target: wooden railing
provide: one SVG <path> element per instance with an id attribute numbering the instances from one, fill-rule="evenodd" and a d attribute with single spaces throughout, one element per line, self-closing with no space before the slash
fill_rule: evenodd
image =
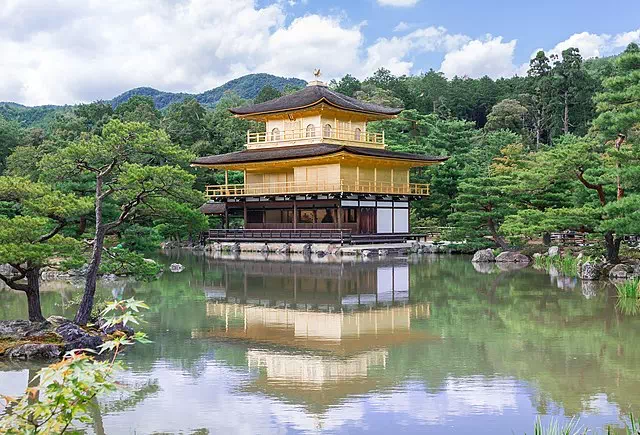
<path id="1" fill-rule="evenodd" d="M 356 129 L 338 129 L 316 126 L 312 127 L 292 130 L 282 130 L 263 132 L 255 132 L 247 131 L 247 145 L 253 145 L 263 143 L 267 143 L 284 142 L 294 140 L 322 138 L 335 139 L 372 144 L 384 145 L 385 141 L 384 132 L 380 133 L 369 132 Z"/>
<path id="2" fill-rule="evenodd" d="M 205 195 L 210 198 L 221 197 L 298 194 L 317 193 L 364 193 L 409 195 L 428 196 L 430 192 L 430 184 L 404 183 L 374 182 L 361 181 L 353 182 L 342 180 L 338 182 L 289 182 L 263 183 L 247 184 L 211 185 L 206 186 Z"/>
<path id="3" fill-rule="evenodd" d="M 208 239 L 212 241 L 261 241 L 284 242 L 332 242 L 349 243 L 351 240 L 351 230 L 347 229 L 211 229 L 208 233 Z"/>

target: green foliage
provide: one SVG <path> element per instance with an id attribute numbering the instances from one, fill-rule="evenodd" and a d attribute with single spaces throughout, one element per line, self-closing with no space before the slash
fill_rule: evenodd
<path id="1" fill-rule="evenodd" d="M 509 130 L 516 133 L 521 133 L 524 129 L 526 116 L 528 112 L 527 108 L 522 105 L 519 101 L 512 99 L 505 99 L 494 105 L 487 117 L 487 122 L 484 128 L 489 131 L 502 130 Z"/>
<path id="2" fill-rule="evenodd" d="M 0 118 L 0 175 L 4 172 L 6 159 L 17 146 L 21 144 L 25 133 L 20 127 L 19 122 L 5 120 L 1 115 Z"/>
<path id="3" fill-rule="evenodd" d="M 572 419 L 568 422 L 562 425 L 558 420 L 553 419 L 544 427 L 539 417 L 538 417 L 534 425 L 534 435 L 579 435 L 587 433 L 587 429 L 580 425 L 578 419 Z"/>
<path id="4" fill-rule="evenodd" d="M 128 226 L 120 235 L 120 244 L 126 249 L 140 253 L 151 252 L 158 249 L 162 241 L 162 237 L 156 229 L 137 224 L 133 224 Z"/>
<path id="5" fill-rule="evenodd" d="M 347 74 L 337 82 L 334 78 L 329 84 L 332 89 L 340 93 L 351 97 L 355 96 L 356 92 L 361 91 L 361 82 L 356 78 L 349 74 Z"/>
<path id="6" fill-rule="evenodd" d="M 618 297 L 623 298 L 640 299 L 640 278 L 634 278 L 636 279 L 627 280 L 621 283 L 616 284 L 616 286 Z"/>
<path id="7" fill-rule="evenodd" d="M 637 44 L 630 44 L 623 54 L 614 61 L 615 74 L 603 81 L 603 92 L 597 94 L 594 99 L 597 104 L 598 117 L 593 122 L 594 127 L 604 140 L 614 140 L 619 133 L 631 137 L 637 141 L 638 129 L 640 125 L 640 51 Z"/>
<path id="8" fill-rule="evenodd" d="M 270 85 L 265 85 L 254 99 L 254 103 L 258 104 L 278 98 L 282 96 L 281 92 Z"/>
<path id="9" fill-rule="evenodd" d="M 37 385 L 28 388 L 23 396 L 19 398 L 1 396 L 8 404 L 6 411 L 0 419 L 0 433 L 10 435 L 17 434 L 62 434 L 72 429 L 74 424 L 86 424 L 92 422 L 90 408 L 97 405 L 97 398 L 116 391 L 121 388 L 116 378 L 116 372 L 122 369 L 122 364 L 116 360 L 122 348 L 137 343 L 150 343 L 145 333 L 137 332 L 131 336 L 116 334 L 108 341 L 101 345 L 101 353 L 111 352 L 112 356 L 109 360 L 99 360 L 88 354 L 86 350 L 77 349 L 68 352 L 60 362 L 52 364 L 40 370 L 31 383 Z M 147 305 L 132 298 L 124 301 L 116 301 L 108 305 L 102 313 L 108 325 L 115 325 L 131 323 L 140 324 L 139 309 L 148 309 Z"/>
<path id="10" fill-rule="evenodd" d="M 81 244 L 75 239 L 58 234 L 63 226 L 91 210 L 91 201 L 87 198 L 78 198 L 74 195 L 60 193 L 41 183 L 35 183 L 23 178 L 0 176 L 0 199 L 5 204 L 9 203 L 13 204 L 10 215 L 0 216 L 0 263 L 19 264 L 27 264 L 31 267 L 41 267 L 50 264 L 54 258 L 71 258 L 80 254 Z"/>
<path id="11" fill-rule="evenodd" d="M 105 274 L 126 275 L 133 276 L 138 279 L 150 279 L 155 278 L 162 269 L 160 265 L 154 261 L 146 259 L 139 254 L 123 248 L 116 247 L 108 249 L 103 257 L 103 260 L 100 266 L 100 273 Z"/>
<path id="12" fill-rule="evenodd" d="M 125 102 L 121 104 L 115 109 L 114 114 L 120 119 L 125 122 L 144 122 L 155 128 L 159 127 L 162 117 L 160 111 L 156 109 L 153 98 L 147 96 L 135 95 Z"/>

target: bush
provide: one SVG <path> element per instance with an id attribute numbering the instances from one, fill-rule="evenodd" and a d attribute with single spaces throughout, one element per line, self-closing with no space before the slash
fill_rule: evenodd
<path id="1" fill-rule="evenodd" d="M 133 224 L 126 228 L 122 234 L 120 240 L 122 247 L 131 251 L 142 253 L 147 253 L 159 249 L 162 237 L 158 231 L 154 228 L 147 227 L 136 224 Z"/>

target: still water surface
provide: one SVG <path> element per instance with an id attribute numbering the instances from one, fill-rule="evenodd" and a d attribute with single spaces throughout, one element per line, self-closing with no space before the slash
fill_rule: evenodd
<path id="1" fill-rule="evenodd" d="M 576 281 L 528 268 L 509 272 L 491 266 L 475 268 L 466 257 L 426 256 L 353 263 L 322 259 L 312 263 L 301 258 L 250 256 L 217 258 L 185 252 L 174 252 L 159 258 L 163 263 L 180 262 L 186 266 L 184 273 L 165 273 L 157 282 L 102 282 L 99 291 L 103 299 L 134 296 L 152 306 L 145 328 L 155 343 L 133 348 L 124 357 L 128 370 L 121 375 L 128 388 L 125 392 L 102 400 L 89 434 L 174 434 L 361 433 L 532 433 L 534 420 L 581 418 L 579 423 L 597 428 L 617 423 L 630 411 L 640 412 L 640 318 L 618 313 L 613 289 L 603 284 Z M 74 315 L 71 302 L 81 289 L 70 283 L 47 283 L 43 298 L 45 314 Z M 0 394 L 20 394 L 35 371 L 16 365 L 0 365 Z M 21 294 L 0 290 L 0 319 L 25 318 L 27 307 Z"/>

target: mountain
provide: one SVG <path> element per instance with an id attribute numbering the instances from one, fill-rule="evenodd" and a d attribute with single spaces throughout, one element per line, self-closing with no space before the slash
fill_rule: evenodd
<path id="1" fill-rule="evenodd" d="M 157 108 L 161 110 L 174 103 L 179 102 L 189 97 L 193 97 L 203 105 L 212 107 L 221 99 L 225 92 L 229 91 L 234 92 L 242 98 L 247 99 L 254 99 L 264 86 L 269 85 L 281 91 L 286 87 L 305 87 L 306 81 L 295 78 L 286 78 L 263 73 L 242 76 L 228 82 L 216 88 L 211 89 L 199 94 L 165 92 L 148 87 L 140 87 L 129 90 L 108 101 L 114 108 L 125 102 L 134 95 L 148 96 L 152 98 Z M 18 121 L 22 125 L 26 127 L 43 127 L 50 121 L 57 112 L 71 109 L 73 106 L 68 105 L 62 106 L 48 105 L 31 107 L 11 102 L 0 102 L 0 115 L 6 119 Z"/>
<path id="2" fill-rule="evenodd" d="M 287 86 L 302 87 L 306 85 L 306 81 L 295 78 L 285 78 L 263 73 L 246 75 L 228 82 L 218 87 L 199 94 L 179 93 L 166 92 L 147 87 L 136 88 L 128 91 L 116 97 L 110 101 L 114 108 L 125 102 L 134 95 L 140 95 L 152 97 L 157 108 L 161 110 L 176 102 L 181 101 L 189 97 L 193 97 L 203 105 L 210 106 L 214 106 L 221 99 L 225 92 L 231 91 L 245 99 L 253 99 L 260 91 L 264 86 L 269 85 L 281 91 Z"/>
<path id="3" fill-rule="evenodd" d="M 72 106 L 63 106 L 47 105 L 30 107 L 15 103 L 9 102 L 0 102 L 0 116 L 8 120 L 18 121 L 22 126 L 29 127 L 44 127 L 51 121 L 57 112 L 70 109 Z"/>

